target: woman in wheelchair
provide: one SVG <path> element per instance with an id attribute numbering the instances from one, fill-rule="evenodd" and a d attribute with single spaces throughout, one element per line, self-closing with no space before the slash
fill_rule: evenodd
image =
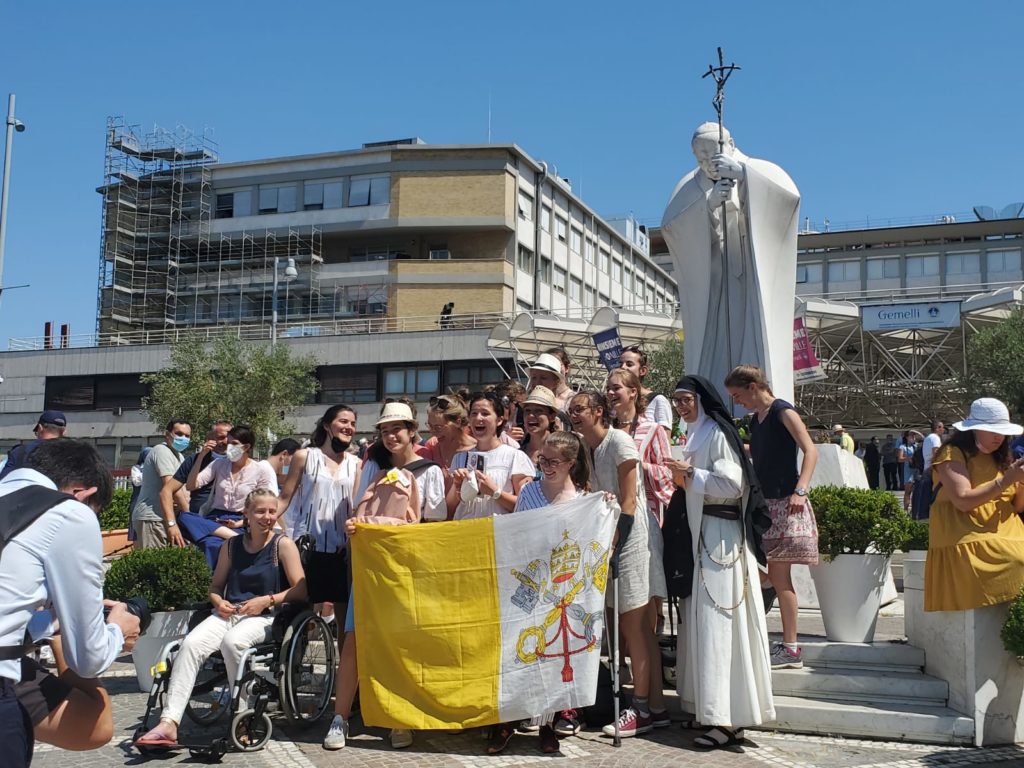
<path id="1" fill-rule="evenodd" d="M 275 607 L 285 602 L 300 602 L 306 600 L 306 585 L 298 551 L 293 541 L 274 532 L 277 515 L 277 497 L 270 489 L 258 488 L 247 495 L 243 512 L 246 529 L 244 535 L 233 537 L 220 551 L 209 594 L 215 612 L 186 635 L 173 667 L 167 693 L 167 700 L 158 725 L 134 742 L 141 746 L 172 746 L 177 743 L 178 727 L 201 667 L 208 657 L 219 649 L 222 653 L 229 682 L 236 678 L 240 659 L 247 649 L 269 639 Z"/>

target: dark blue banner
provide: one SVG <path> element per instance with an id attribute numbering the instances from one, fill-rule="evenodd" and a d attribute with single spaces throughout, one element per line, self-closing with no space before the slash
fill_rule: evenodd
<path id="1" fill-rule="evenodd" d="M 613 327 L 596 333 L 592 336 L 602 364 L 610 371 L 618 367 L 620 358 L 623 351 L 621 340 L 619 334 L 618 329 Z"/>

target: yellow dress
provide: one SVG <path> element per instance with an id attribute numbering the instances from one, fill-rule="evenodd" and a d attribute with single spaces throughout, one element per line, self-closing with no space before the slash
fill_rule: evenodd
<path id="1" fill-rule="evenodd" d="M 1006 602 L 1015 598 L 1024 584 L 1024 524 L 1014 510 L 1013 501 L 1017 488 L 1015 483 L 1004 488 L 1000 496 L 967 512 L 955 508 L 944 489 L 940 489 L 930 511 L 928 556 L 926 560 L 924 606 L 926 611 L 966 610 Z M 991 455 L 979 453 L 967 458 L 961 450 L 948 444 L 940 447 L 935 454 L 932 467 L 955 459 L 966 466 L 972 489 L 1003 475 Z"/>

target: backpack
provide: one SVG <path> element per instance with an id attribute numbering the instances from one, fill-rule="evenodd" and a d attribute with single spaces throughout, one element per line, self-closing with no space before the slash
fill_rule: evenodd
<path id="1" fill-rule="evenodd" d="M 411 522 L 419 519 L 421 513 L 418 487 L 414 476 L 410 470 L 394 468 L 385 472 L 377 479 L 371 495 L 365 496 L 359 503 L 354 514 L 358 518 L 388 518 Z M 415 510 L 415 520 L 410 520 L 409 509 Z"/>
<path id="2" fill-rule="evenodd" d="M 920 472 L 923 472 L 924 466 L 923 457 L 924 453 L 923 446 L 915 446 L 910 460 L 912 468 Z"/>
<path id="3" fill-rule="evenodd" d="M 0 497 L 0 559 L 7 543 L 28 527 L 46 512 L 64 501 L 75 497 L 43 486 L 32 484 Z M 11 660 L 21 658 L 23 654 L 23 645 L 15 646 L 0 646 L 0 660 Z"/>

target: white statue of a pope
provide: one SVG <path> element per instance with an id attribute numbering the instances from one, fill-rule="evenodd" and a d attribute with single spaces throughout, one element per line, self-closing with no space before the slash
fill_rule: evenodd
<path id="1" fill-rule="evenodd" d="M 686 371 L 704 376 L 720 389 L 728 372 L 737 364 L 756 364 L 765 370 L 776 396 L 793 403 L 793 326 L 796 271 L 796 243 L 799 213 L 799 192 L 790 177 L 774 163 L 747 157 L 738 151 L 728 131 L 723 128 L 724 148 L 719 151 L 719 125 L 710 122 L 702 124 L 693 135 L 692 148 L 699 165 L 679 182 L 664 215 L 661 229 L 675 263 L 674 275 L 679 285 Z M 722 202 L 725 206 L 727 254 L 723 247 Z"/>

